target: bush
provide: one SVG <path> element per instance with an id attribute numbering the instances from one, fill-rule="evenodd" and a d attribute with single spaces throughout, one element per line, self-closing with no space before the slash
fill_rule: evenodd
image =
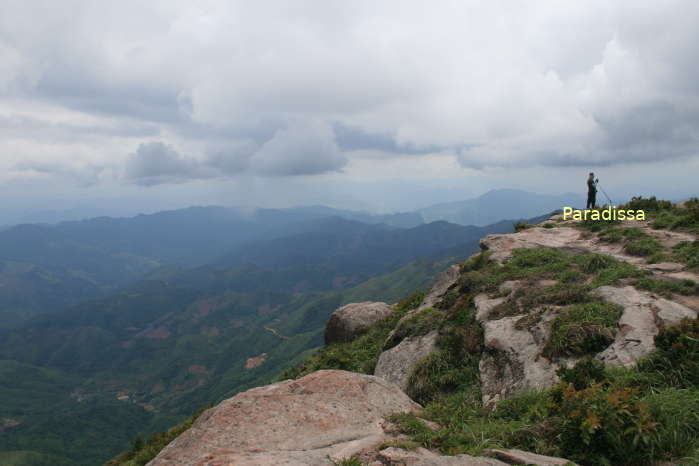
<path id="1" fill-rule="evenodd" d="M 521 231 L 532 227 L 532 225 L 530 225 L 523 221 L 518 221 L 520 222 L 516 222 L 513 226 L 515 232 L 519 232 Z"/>
<path id="2" fill-rule="evenodd" d="M 685 319 L 679 325 L 662 329 L 655 338 L 656 352 L 650 357 L 640 362 L 638 367 L 643 371 L 655 371 L 663 376 L 666 385 L 682 388 L 693 387 L 699 387 L 699 321 L 695 319 Z"/>
<path id="3" fill-rule="evenodd" d="M 657 423 L 653 418 L 646 405 L 638 401 L 638 392 L 634 389 L 614 389 L 596 383 L 582 390 L 577 390 L 574 385 L 563 382 L 552 390 L 553 399 L 552 414 L 560 420 L 559 437 L 560 446 L 567 458 L 587 464 L 617 465 L 626 464 L 636 465 L 647 463 L 653 454 Z"/>
<path id="4" fill-rule="evenodd" d="M 623 310 L 621 306 L 606 302 L 593 302 L 570 306 L 560 311 L 552 322 L 550 338 L 543 352 L 550 357 L 567 356 L 574 356 L 597 353 L 611 344 L 614 338 L 617 323 Z"/>
<path id="5" fill-rule="evenodd" d="M 644 277 L 635 282 L 636 287 L 669 297 L 674 293 L 686 295 L 694 295 L 699 294 L 699 284 L 691 280 L 671 281 L 659 280 L 648 277 Z"/>
<path id="6" fill-rule="evenodd" d="M 655 253 L 662 252 L 663 249 L 662 246 L 656 239 L 647 237 L 632 241 L 628 243 L 624 246 L 624 250 L 629 254 L 636 256 L 649 256 Z"/>
<path id="7" fill-rule="evenodd" d="M 587 357 L 577 362 L 572 368 L 561 367 L 556 373 L 563 381 L 573 385 L 576 390 L 582 390 L 587 388 L 596 383 L 602 382 L 605 378 L 605 369 L 604 364 L 590 357 Z"/>
<path id="8" fill-rule="evenodd" d="M 682 262 L 686 264 L 690 268 L 699 269 L 699 240 L 696 240 L 692 242 L 683 242 L 677 245 L 674 249 L 676 257 Z"/>
<path id="9" fill-rule="evenodd" d="M 441 322 L 445 316 L 445 311 L 432 308 L 425 308 L 400 321 L 393 331 L 393 333 L 383 346 L 383 350 L 389 349 L 397 345 L 404 339 L 408 337 L 415 336 L 424 335 L 435 329 L 439 328 Z"/>

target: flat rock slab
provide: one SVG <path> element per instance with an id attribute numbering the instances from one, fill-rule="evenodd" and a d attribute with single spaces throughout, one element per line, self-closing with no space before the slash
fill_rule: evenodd
<path id="1" fill-rule="evenodd" d="M 263 466 L 270 465 L 331 465 L 333 460 L 349 457 L 368 448 L 373 448 L 389 438 L 384 431 L 385 417 L 393 413 L 417 411 L 421 407 L 409 399 L 397 386 L 377 377 L 337 370 L 324 370 L 315 372 L 295 381 L 291 380 L 249 390 L 224 401 L 202 414 L 192 427 L 168 445 L 149 465 L 183 466 L 188 465 L 226 464 Z"/>
<path id="2" fill-rule="evenodd" d="M 528 452 L 516 449 L 492 449 L 487 452 L 502 460 L 506 461 L 508 464 L 517 465 L 548 466 L 562 466 L 566 465 L 577 466 L 576 464 L 566 459 L 541 455 Z"/>
<path id="3" fill-rule="evenodd" d="M 484 333 L 484 344 L 487 350 L 482 354 L 479 367 L 483 405 L 491 406 L 519 391 L 524 389 L 548 387 L 559 381 L 556 372 L 562 363 L 567 365 L 567 361 L 553 362 L 541 355 L 550 334 L 550 322 L 555 316 L 557 309 L 552 309 L 541 314 L 537 321 L 521 329 L 517 325 L 519 320 L 528 317 L 524 315 L 506 317 L 496 320 L 480 320 Z M 479 309 L 477 315 L 483 316 Z"/>
<path id="4" fill-rule="evenodd" d="M 348 304 L 339 308 L 331 314 L 330 318 L 325 330 L 325 345 L 341 342 L 347 342 L 366 332 L 373 325 L 391 315 L 395 310 L 385 302 L 361 302 Z"/>
<path id="5" fill-rule="evenodd" d="M 414 464 L 416 466 L 509 466 L 508 464 L 493 458 L 479 457 L 475 457 L 467 455 L 458 455 L 454 456 L 441 456 L 429 458 L 426 458 Z"/>
<path id="6" fill-rule="evenodd" d="M 374 375 L 395 384 L 403 391 L 407 389 L 409 378 L 413 369 L 418 362 L 430 354 L 438 350 L 436 343 L 438 334 L 436 330 L 425 335 L 406 338 L 397 345 L 381 353 L 375 370 Z"/>
<path id="7" fill-rule="evenodd" d="M 669 326 L 678 324 L 683 318 L 696 318 L 697 312 L 682 304 L 658 297 L 648 292 L 638 290 L 631 286 L 620 287 L 604 286 L 592 291 L 607 301 L 621 305 L 624 309 L 618 324 L 619 328 L 613 343 L 595 357 L 606 364 L 629 367 L 655 349 L 654 340 L 661 326 Z"/>

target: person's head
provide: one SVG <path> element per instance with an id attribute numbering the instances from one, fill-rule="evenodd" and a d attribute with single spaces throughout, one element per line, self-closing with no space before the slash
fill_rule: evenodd
<path id="1" fill-rule="evenodd" d="M 593 179 L 591 178 L 594 178 L 594 173 L 592 172 L 590 172 L 589 177 L 589 178 Z"/>

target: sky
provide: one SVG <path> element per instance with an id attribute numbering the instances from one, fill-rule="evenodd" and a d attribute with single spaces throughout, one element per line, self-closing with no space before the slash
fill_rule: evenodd
<path id="1" fill-rule="evenodd" d="M 426 1 L 303 0 L 287 1 L 73 0 L 0 0 L 0 218 L 34 210 L 91 206 L 109 211 L 146 211 L 200 204 L 282 207 L 303 204 L 322 204 L 383 212 L 405 210 L 472 197 L 494 188 L 519 188 L 541 193 L 584 192 L 587 172 L 594 171 L 607 191 L 619 197 L 640 194 L 674 198 L 695 195 L 699 168 L 699 60 L 695 59 L 699 35 L 699 3 L 693 0 L 633 1 Z"/>

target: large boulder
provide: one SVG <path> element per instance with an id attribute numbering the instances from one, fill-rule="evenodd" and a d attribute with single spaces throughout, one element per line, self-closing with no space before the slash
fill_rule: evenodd
<path id="1" fill-rule="evenodd" d="M 417 363 L 430 354 L 438 350 L 436 342 L 438 335 L 437 331 L 432 331 L 425 335 L 409 337 L 405 338 L 397 345 L 381 353 L 374 374 L 377 376 L 397 385 L 404 391 L 407 389 L 409 377 Z"/>
<path id="2" fill-rule="evenodd" d="M 408 398 L 397 386 L 377 377 L 336 370 L 324 370 L 315 372 L 295 381 L 290 380 L 249 390 L 224 401 L 200 416 L 192 427 L 168 445 L 149 465 L 178 466 L 201 464 L 234 464 L 238 466 L 285 465 L 289 466 L 328 465 L 335 461 L 378 446 L 389 439 L 384 427 L 388 424 L 384 419 L 392 413 L 417 411 L 420 407 Z"/>
<path id="3" fill-rule="evenodd" d="M 368 329 L 379 321 L 389 316 L 394 310 L 391 306 L 383 302 L 362 302 L 358 303 L 352 303 L 339 308 L 331 315 L 325 330 L 325 345 L 336 343 L 350 341 L 368 330 Z"/>

